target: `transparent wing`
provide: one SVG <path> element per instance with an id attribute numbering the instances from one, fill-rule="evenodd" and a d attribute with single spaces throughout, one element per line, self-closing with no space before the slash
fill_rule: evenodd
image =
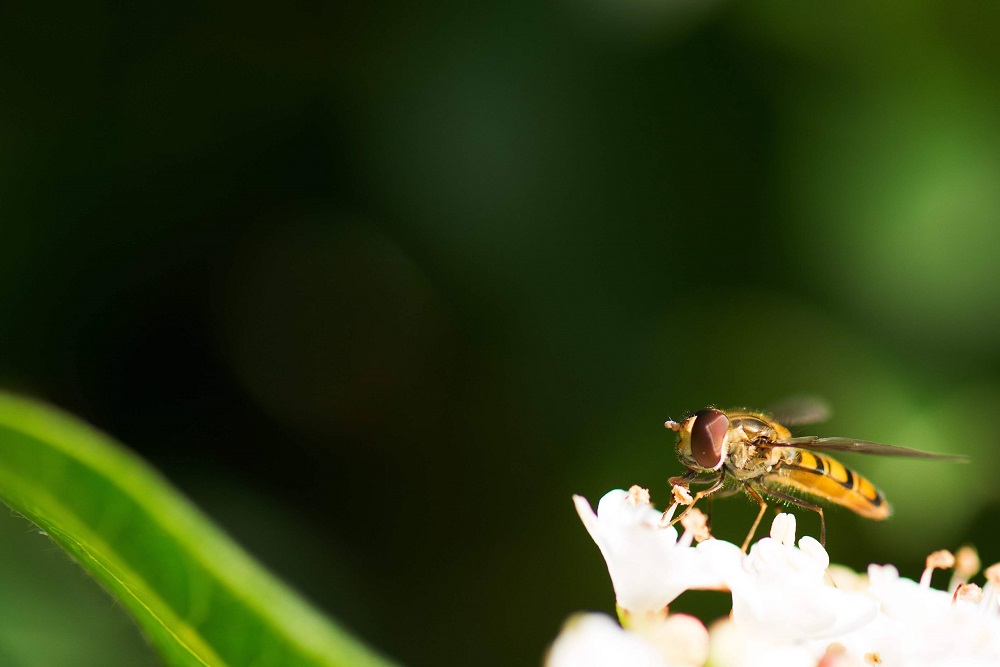
<path id="1" fill-rule="evenodd" d="M 790 446 L 810 450 L 824 452 L 841 452 L 871 454 L 875 455 L 932 459 L 956 462 L 969 462 L 966 456 L 933 453 L 909 448 L 847 438 L 835 437 L 822 438 L 814 436 L 805 437 L 796 437 L 775 441 L 775 446 Z"/>
<path id="2" fill-rule="evenodd" d="M 789 397 L 771 405 L 764 411 L 776 421 L 786 426 L 796 426 L 819 423 L 829 419 L 831 412 L 829 405 L 823 400 L 814 396 L 801 395 Z"/>

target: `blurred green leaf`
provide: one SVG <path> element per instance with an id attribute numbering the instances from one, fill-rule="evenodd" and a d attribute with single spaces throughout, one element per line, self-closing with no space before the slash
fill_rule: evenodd
<path id="1" fill-rule="evenodd" d="M 391 664 L 369 651 L 272 577 L 137 457 L 87 426 L 52 409 L 21 398 L 0 394 L 0 499 L 42 528 L 132 613 L 169 665 L 248 665 L 371 666 Z"/>

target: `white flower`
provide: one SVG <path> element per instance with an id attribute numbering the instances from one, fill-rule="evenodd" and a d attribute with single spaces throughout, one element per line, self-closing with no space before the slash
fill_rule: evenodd
<path id="1" fill-rule="evenodd" d="M 636 633 L 626 631 L 609 617 L 601 614 L 580 614 L 569 619 L 551 648 L 545 663 L 546 667 L 673 667 L 670 661 L 652 644 Z"/>
<path id="2" fill-rule="evenodd" d="M 630 667 L 647 665 L 661 667 L 702 667 L 709 654 L 709 634 L 703 623 L 691 615 L 678 614 L 668 616 L 644 615 L 628 630 L 623 629 L 606 615 L 592 613 L 575 615 L 568 620 L 549 652 L 545 667 Z"/>
<path id="3" fill-rule="evenodd" d="M 586 528 L 600 549 L 606 561 L 619 607 L 633 613 L 660 612 L 683 592 L 690 589 L 721 589 L 725 583 L 716 568 L 730 566 L 739 562 L 742 554 L 735 545 L 710 539 L 693 548 L 693 534 L 686 531 L 680 538 L 675 528 L 661 525 L 661 514 L 648 504 L 648 494 L 634 486 L 632 492 L 613 490 L 601 498 L 596 515 L 582 496 L 573 496 L 577 511 Z"/>
<path id="4" fill-rule="evenodd" d="M 751 629 L 740 625 L 729 619 L 724 619 L 712 625 L 710 632 L 710 665 L 722 667 L 817 667 L 818 658 L 810 648 L 797 644 L 778 643 L 759 636 Z M 772 623 L 779 624 L 783 623 L 784 618 L 775 618 Z"/>
<path id="5" fill-rule="evenodd" d="M 872 565 L 865 576 L 831 565 L 826 550 L 810 536 L 795 542 L 795 517 L 780 513 L 772 523 L 770 537 L 759 540 L 746 555 L 734 545 L 707 537 L 703 516 L 690 509 L 685 516 L 685 532 L 679 536 L 649 504 L 648 493 L 636 486 L 629 492 L 614 490 L 603 497 L 595 514 L 585 499 L 574 496 L 577 512 L 607 561 L 625 631 L 606 616 L 584 616 L 569 624 L 552 649 L 546 667 L 599 667 L 640 665 L 698 667 L 706 662 L 714 667 L 981 667 L 1000 665 L 1000 563 L 986 569 L 984 587 L 970 582 L 981 567 L 973 549 L 932 553 L 920 582 L 901 577 L 892 565 Z M 714 624 L 710 636 L 699 620 L 681 614 L 667 615 L 666 606 L 687 589 L 730 589 L 733 603 L 731 617 Z M 931 575 L 936 568 L 955 569 L 947 592 L 930 588 Z M 676 505 L 691 500 L 675 488 Z"/>
<path id="6" fill-rule="evenodd" d="M 880 602 L 882 613 L 890 618 L 902 620 L 915 620 L 948 613 L 952 596 L 944 591 L 933 589 L 927 585 L 923 586 L 912 580 L 900 577 L 897 569 L 891 565 L 882 566 L 873 564 L 868 567 L 869 592 Z"/>
<path id="7" fill-rule="evenodd" d="M 701 667 L 709 655 L 709 634 L 704 624 L 693 616 L 685 614 L 645 614 L 637 617 L 630 617 L 626 626 L 629 631 L 642 636 L 647 642 L 656 647 L 661 654 L 673 665 L 680 667 Z"/>
<path id="8" fill-rule="evenodd" d="M 862 631 L 844 637 L 840 640 L 856 652 L 877 653 L 884 666 L 891 667 L 975 667 L 1000 664 L 1000 618 L 992 588 L 996 583 L 991 576 L 984 590 L 970 585 L 971 595 L 963 596 L 959 590 L 952 594 L 929 587 L 929 575 L 920 583 L 900 576 L 894 566 L 870 565 L 868 572 L 870 584 L 869 591 L 881 604 L 881 612 L 876 621 Z"/>
<path id="9" fill-rule="evenodd" d="M 828 585 L 825 574 L 829 563 L 829 555 L 813 537 L 803 537 L 795 547 L 795 517 L 790 514 L 779 514 L 772 524 L 771 537 L 761 539 L 752 547 L 741 568 L 732 568 L 724 571 L 724 577 L 733 595 L 733 619 L 736 624 L 761 639 L 787 643 L 832 637 L 861 627 L 876 618 L 877 605 L 863 593 L 837 589 Z"/>

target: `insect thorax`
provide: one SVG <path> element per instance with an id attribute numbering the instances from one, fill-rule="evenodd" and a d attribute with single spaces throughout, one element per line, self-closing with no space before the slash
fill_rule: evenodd
<path id="1" fill-rule="evenodd" d="M 739 479 L 753 479 L 772 472 L 783 460 L 792 454 L 790 448 L 766 446 L 786 434 L 778 432 L 772 424 L 754 415 L 741 415 L 731 422 L 730 443 L 726 468 L 729 473 Z"/>

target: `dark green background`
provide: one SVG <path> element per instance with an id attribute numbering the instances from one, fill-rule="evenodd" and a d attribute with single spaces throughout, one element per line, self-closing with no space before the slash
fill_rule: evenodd
<path id="1" fill-rule="evenodd" d="M 0 14 L 0 384 L 70 409 L 138 450 L 274 570 L 368 641 L 408 665 L 535 665 L 566 615 L 581 609 L 613 610 L 613 596 L 602 559 L 572 511 L 572 492 L 596 500 L 609 488 L 646 485 L 661 506 L 669 498 L 666 478 L 681 471 L 661 422 L 709 404 L 761 406 L 792 393 L 820 394 L 835 407 L 835 420 L 814 431 L 971 455 L 974 466 L 888 460 L 850 461 L 883 488 L 897 513 L 886 525 L 828 511 L 830 555 L 852 567 L 889 560 L 916 577 L 929 550 L 975 541 L 987 562 L 1000 559 L 997 424 L 1000 407 L 1000 40 L 1000 5 L 916 2 L 897 8 L 862 2 L 830 4 L 672 0 L 562 0 L 555 3 L 275 3 L 68 4 L 5 3 Z M 121 610 L 20 519 L 0 524 L 0 657 L 5 665 L 155 665 Z M 749 502 L 733 499 L 715 505 L 716 533 L 738 542 L 754 511 Z M 724 613 L 725 600 L 710 595 L 679 602 L 704 614 Z M 804 516 L 803 531 L 818 534 L 815 516 Z"/>

